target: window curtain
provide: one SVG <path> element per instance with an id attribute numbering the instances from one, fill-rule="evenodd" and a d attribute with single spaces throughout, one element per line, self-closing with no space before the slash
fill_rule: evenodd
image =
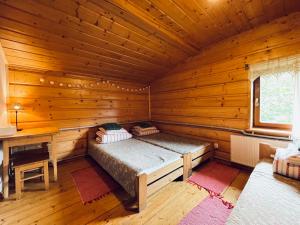
<path id="1" fill-rule="evenodd" d="M 295 74 L 297 66 L 298 63 L 299 65 L 300 59 L 300 55 L 289 57 L 284 58 L 280 58 L 266 61 L 266 62 L 250 65 L 250 76 L 249 78 L 252 82 L 259 77 L 264 76 L 275 76 L 273 77 L 284 76 L 288 71 L 288 73 Z"/>
<path id="2" fill-rule="evenodd" d="M 8 86 L 8 82 L 7 73 L 8 75 L 7 63 L 3 52 L 0 44 L 0 127 L 5 127 L 9 126 L 9 122 L 7 112 L 7 100 Z"/>
<path id="3" fill-rule="evenodd" d="M 294 70 L 295 78 L 294 86 L 295 90 L 294 105 L 293 124 L 292 133 L 292 138 L 294 139 L 298 146 L 299 149 L 300 145 L 300 60 L 298 60 L 298 61 L 295 65 L 295 72 Z"/>
<path id="4" fill-rule="evenodd" d="M 294 56 L 288 57 L 271 60 L 261 63 L 251 65 L 250 68 L 249 79 L 253 82 L 257 78 L 263 76 L 274 76 L 278 78 L 280 76 L 284 76 L 288 73 L 292 74 L 294 79 L 294 86 L 292 87 L 294 92 L 294 104 L 292 128 L 292 136 L 293 140 L 298 140 L 300 143 L 300 55 L 296 55 Z"/>

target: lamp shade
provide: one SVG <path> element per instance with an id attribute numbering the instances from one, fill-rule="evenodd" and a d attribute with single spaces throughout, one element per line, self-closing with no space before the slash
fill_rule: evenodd
<path id="1" fill-rule="evenodd" d="M 16 111 L 21 109 L 21 104 L 19 103 L 15 103 L 14 102 L 13 107 Z"/>

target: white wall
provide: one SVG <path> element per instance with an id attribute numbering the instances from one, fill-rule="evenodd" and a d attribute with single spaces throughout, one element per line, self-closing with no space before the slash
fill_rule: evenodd
<path id="1" fill-rule="evenodd" d="M 1 43 L 0 44 L 0 128 L 8 127 L 9 125 L 9 120 L 7 110 L 7 106 L 8 86 L 8 64 L 6 59 L 2 48 Z M 2 143 L 0 143 L 0 192 L 2 192 L 2 176 L 3 162 L 3 158 Z"/>
<path id="2" fill-rule="evenodd" d="M 2 127 L 6 127 L 9 125 L 9 121 L 7 111 L 7 106 L 8 86 L 8 64 L 5 57 L 1 44 L 0 42 L 0 128 Z"/>

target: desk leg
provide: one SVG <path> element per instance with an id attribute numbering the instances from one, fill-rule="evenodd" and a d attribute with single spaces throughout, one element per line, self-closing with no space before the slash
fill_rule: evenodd
<path id="1" fill-rule="evenodd" d="M 51 156 L 53 167 L 53 171 L 54 181 L 57 181 L 58 177 L 57 172 L 57 152 L 56 137 L 55 135 L 52 136 L 51 151 Z"/>
<path id="2" fill-rule="evenodd" d="M 6 200 L 9 196 L 9 163 L 9 146 L 7 142 L 5 141 L 3 141 L 3 195 Z"/>

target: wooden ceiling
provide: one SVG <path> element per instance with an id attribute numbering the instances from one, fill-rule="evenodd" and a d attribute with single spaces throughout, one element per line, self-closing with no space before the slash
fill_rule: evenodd
<path id="1" fill-rule="evenodd" d="M 0 40 L 11 66 L 23 68 L 33 68 L 50 71 L 62 71 L 66 73 L 72 73 L 127 80 L 147 83 L 165 74 L 177 64 L 191 56 L 195 55 L 208 45 L 224 39 L 300 9 L 300 0 L 294 0 L 25 0 L 0 0 Z"/>

